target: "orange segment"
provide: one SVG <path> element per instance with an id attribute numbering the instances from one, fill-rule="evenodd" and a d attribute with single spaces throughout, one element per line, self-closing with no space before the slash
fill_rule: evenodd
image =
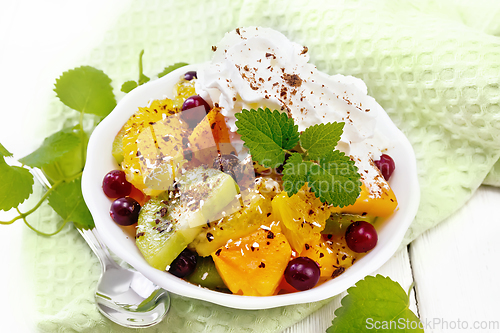
<path id="1" fill-rule="evenodd" d="M 153 101 L 149 107 L 142 107 L 124 124 L 123 147 L 124 159 L 122 163 L 122 168 L 126 174 L 127 180 L 140 190 L 147 195 L 154 196 L 165 190 L 160 184 L 163 178 L 172 178 L 173 174 L 183 160 L 182 149 L 182 138 L 189 134 L 187 126 L 175 114 L 179 111 L 173 107 L 173 101 L 169 99 Z"/>
<path id="2" fill-rule="evenodd" d="M 220 108 L 213 108 L 195 128 L 189 138 L 189 142 L 195 158 L 201 162 L 211 166 L 219 151 L 222 155 L 231 153 L 235 150 L 230 142 L 230 132 L 226 125 L 224 116 L 220 112 Z"/>
<path id="3" fill-rule="evenodd" d="M 280 283 L 291 255 L 291 249 L 286 237 L 281 233 L 281 229 L 278 222 L 272 222 L 270 225 L 270 230 L 259 229 L 255 232 L 247 236 L 238 239 L 217 250 L 212 256 L 218 271 L 227 287 L 235 294 L 253 296 L 268 296 L 273 294 Z"/>

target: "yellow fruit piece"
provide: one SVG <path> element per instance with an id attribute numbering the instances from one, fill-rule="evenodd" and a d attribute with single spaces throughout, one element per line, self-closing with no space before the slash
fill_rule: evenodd
<path id="1" fill-rule="evenodd" d="M 233 240 L 250 234 L 256 231 L 266 220 L 271 213 L 272 209 L 270 197 L 268 198 L 255 191 L 251 191 L 243 202 L 243 207 L 238 206 L 236 211 L 230 206 L 227 210 L 230 214 L 218 221 L 211 223 L 205 227 L 190 245 L 200 256 L 208 256 L 219 248 L 227 243 L 231 239 Z"/>
<path id="2" fill-rule="evenodd" d="M 195 79 L 188 81 L 183 78 L 181 78 L 181 79 L 174 87 L 174 96 L 173 105 L 176 109 L 180 110 L 182 106 L 184 101 L 189 97 L 196 95 L 195 86 L 194 87 Z"/>
<path id="3" fill-rule="evenodd" d="M 355 203 L 352 205 L 341 208 L 337 207 L 331 207 L 330 209 L 332 213 L 349 213 L 362 215 L 365 213 L 372 216 L 387 217 L 393 214 L 399 204 L 394 193 L 387 182 L 383 179 L 372 185 L 372 192 L 371 194 L 366 185 L 362 183 L 361 192 Z"/>
<path id="4" fill-rule="evenodd" d="M 331 236 L 330 239 L 323 237 L 319 237 L 308 243 L 300 254 L 300 256 L 307 257 L 315 261 L 319 264 L 321 273 L 320 278 L 320 282 L 333 278 L 343 273 L 347 268 L 351 266 L 360 255 L 350 250 L 346 245 L 344 237 L 335 237 Z"/>
<path id="5" fill-rule="evenodd" d="M 329 239 L 328 236 L 324 236 L 325 243 L 328 245 L 333 252 L 335 257 L 335 263 L 333 264 L 334 272 L 332 277 L 335 277 L 343 273 L 345 269 L 349 268 L 354 264 L 357 259 L 361 258 L 365 254 L 356 253 L 349 249 L 346 243 L 344 236 L 331 236 Z"/>
<path id="6" fill-rule="evenodd" d="M 250 296 L 268 296 L 273 294 L 279 285 L 291 256 L 291 248 L 285 236 L 281 233 L 281 229 L 278 222 L 269 223 L 273 220 L 268 218 L 269 230 L 259 229 L 255 232 L 245 237 L 236 240 L 222 247 L 212 254 L 217 270 L 228 288 L 235 294 Z"/>
<path id="7" fill-rule="evenodd" d="M 155 196 L 168 188 L 172 182 L 176 172 L 185 161 L 183 157 L 183 143 L 182 139 L 190 134 L 186 123 L 181 121 L 171 99 L 155 100 L 150 107 L 141 107 L 127 122 L 124 126 L 123 147 L 124 159 L 122 163 L 122 167 L 126 174 L 127 180 L 146 195 Z"/>
<path id="8" fill-rule="evenodd" d="M 326 206 L 313 194 L 305 184 L 298 192 L 290 197 L 284 192 L 274 197 L 272 202 L 273 212 L 282 223 L 282 229 L 294 251 L 301 253 L 305 244 L 317 238 L 317 235 L 324 229 L 326 220 L 330 216 L 330 212 Z"/>
<path id="9" fill-rule="evenodd" d="M 320 279 L 326 279 L 332 276 L 333 271 L 334 273 L 337 257 L 333 251 L 327 243 L 323 240 L 319 233 L 317 238 L 311 241 L 306 244 L 304 250 L 300 254 L 301 257 L 307 257 L 315 261 L 320 267 L 320 273 L 321 271 Z"/>

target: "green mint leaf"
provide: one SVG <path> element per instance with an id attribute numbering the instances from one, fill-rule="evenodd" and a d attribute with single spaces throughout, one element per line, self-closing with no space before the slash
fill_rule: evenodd
<path id="1" fill-rule="evenodd" d="M 122 84 L 121 89 L 122 92 L 128 93 L 134 89 L 138 86 L 137 82 L 130 80 L 132 81 L 127 81 Z"/>
<path id="2" fill-rule="evenodd" d="M 151 80 L 150 79 L 150 78 L 145 75 L 141 73 L 139 79 L 138 84 L 141 85 Z"/>
<path id="3" fill-rule="evenodd" d="M 0 142 L 0 156 L 9 157 L 13 155 L 14 154 L 10 153 Z"/>
<path id="4" fill-rule="evenodd" d="M 334 150 L 343 132 L 344 122 L 334 122 L 332 123 L 320 124 L 308 127 L 300 136 L 300 143 L 302 148 L 307 151 L 306 158 L 310 160 L 317 160 L 322 156 Z"/>
<path id="5" fill-rule="evenodd" d="M 150 79 L 150 78 L 143 74 L 143 59 L 144 51 L 143 49 L 140 53 L 139 58 L 139 77 L 138 84 L 139 86 L 149 81 Z"/>
<path id="6" fill-rule="evenodd" d="M 45 139 L 40 147 L 35 151 L 19 160 L 22 163 L 31 167 L 41 168 L 56 161 L 59 158 L 80 145 L 81 141 L 80 137 L 70 129 L 64 129 L 58 132 L 57 132 Z"/>
<path id="7" fill-rule="evenodd" d="M 8 211 L 9 210 L 16 207 L 27 199 L 33 191 L 34 180 L 32 174 L 26 169 L 21 167 L 8 165 L 5 161 L 3 156 L 0 156 L 0 210 Z"/>
<path id="8" fill-rule="evenodd" d="M 169 66 L 165 67 L 163 71 L 158 74 L 158 78 L 160 78 L 181 67 L 187 66 L 188 64 L 183 62 L 179 62 Z"/>
<path id="9" fill-rule="evenodd" d="M 49 205 L 53 208 L 55 212 L 61 216 L 66 221 L 72 221 L 77 228 L 90 229 L 94 227 L 94 223 L 91 215 L 84 201 L 81 188 L 81 177 L 67 183 L 63 183 L 53 190 L 53 192 L 49 195 L 48 200 Z"/>
<path id="10" fill-rule="evenodd" d="M 353 333 L 386 332 L 424 332 L 421 322 L 418 318 L 409 308 L 409 297 L 399 284 L 389 278 L 378 275 L 376 277 L 368 276 L 356 283 L 356 285 L 347 290 L 348 294 L 341 300 L 342 306 L 335 311 L 336 318 L 332 322 L 332 326 L 327 329 L 326 333 Z"/>
<path id="11" fill-rule="evenodd" d="M 139 78 L 137 82 L 132 80 L 128 81 L 127 81 L 122 84 L 121 91 L 128 93 L 137 87 L 145 83 L 150 81 L 150 78 L 143 73 L 143 60 L 144 50 L 141 50 L 140 54 L 139 55 Z"/>
<path id="12" fill-rule="evenodd" d="M 103 118 L 109 114 L 116 106 L 116 102 L 111 84 L 111 79 L 102 71 L 89 66 L 82 66 L 63 73 L 56 81 L 54 90 L 61 102 L 73 109 L 81 112 L 93 114 Z"/>
<path id="13" fill-rule="evenodd" d="M 245 144 L 250 150 L 253 159 L 265 167 L 276 167 L 284 162 L 285 158 L 285 151 L 295 147 L 299 139 L 298 126 L 294 124 L 293 119 L 288 117 L 286 113 L 282 113 L 276 110 L 272 112 L 268 109 L 263 110 L 260 108 L 257 110 L 243 110 L 235 115 L 237 119 L 236 124 L 238 128 L 237 133 L 241 135 Z"/>
<path id="14" fill-rule="evenodd" d="M 284 165 L 282 181 L 283 181 L 283 187 L 286 192 L 290 196 L 297 193 L 307 181 L 308 173 L 313 163 L 311 162 L 304 162 L 300 153 L 292 153 Z"/>
<path id="15" fill-rule="evenodd" d="M 342 207 L 354 204 L 361 191 L 360 187 L 361 185 L 358 169 L 350 158 L 343 153 L 338 151 L 331 151 L 319 159 L 319 164 L 313 163 L 309 169 L 308 178 L 308 185 L 318 198 L 322 201 L 335 206 Z"/>

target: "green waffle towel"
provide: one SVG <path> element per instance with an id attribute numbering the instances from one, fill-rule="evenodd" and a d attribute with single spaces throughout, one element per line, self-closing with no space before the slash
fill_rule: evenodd
<path id="1" fill-rule="evenodd" d="M 327 73 L 353 75 L 365 80 L 370 94 L 380 103 L 396 124 L 408 137 L 416 153 L 422 198 L 419 212 L 405 239 L 406 244 L 459 209 L 482 183 L 500 186 L 500 116 L 500 3 L 496 0 L 455 0 L 396 0 L 252 1 L 221 0 L 213 1 L 161 1 L 133 2 L 111 30 L 104 32 L 103 42 L 87 54 L 85 64 L 104 70 L 114 81 L 116 94 L 121 98 L 120 83 L 137 76 L 137 61 L 140 50 L 145 49 L 145 74 L 158 73 L 166 65 L 180 61 L 195 63 L 208 61 L 211 56 L 211 46 L 216 44 L 226 32 L 240 26 L 264 26 L 279 30 L 292 40 L 308 47 L 312 63 Z M 99 263 L 78 233 L 68 225 L 60 235 L 50 238 L 39 237 L 30 231 L 26 232 L 26 266 L 33 273 L 38 311 L 38 329 L 43 332 L 130 332 L 103 319 L 94 306 L 93 293 L 100 270 Z M 230 309 L 200 301 L 174 296 L 171 310 L 164 322 L 141 332 L 278 332 L 320 308 L 325 302 L 285 307 L 262 311 L 247 311 Z M 37 226 L 46 230 L 53 226 L 55 216 L 48 207 L 43 207 L 36 217 Z M 62 126 L 63 109 L 55 99 L 51 108 L 54 131 Z"/>

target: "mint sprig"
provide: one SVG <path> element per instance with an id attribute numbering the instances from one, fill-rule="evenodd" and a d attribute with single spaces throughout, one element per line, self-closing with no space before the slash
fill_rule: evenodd
<path id="1" fill-rule="evenodd" d="M 295 147 L 299 140 L 298 126 L 294 124 L 293 119 L 289 118 L 286 114 L 276 111 L 272 112 L 267 108 L 264 110 L 259 108 L 258 110 L 244 110 L 240 113 L 236 114 L 238 130 L 238 134 L 240 134 L 246 146 L 250 149 L 253 159 L 263 166 L 274 168 L 284 163 L 286 151 Z"/>
<path id="2" fill-rule="evenodd" d="M 348 294 L 341 301 L 342 306 L 335 311 L 336 318 L 332 321 L 332 326 L 327 329 L 326 333 L 342 333 L 385 332 L 424 332 L 422 325 L 419 319 L 409 308 L 409 291 L 408 295 L 397 282 L 393 281 L 388 277 L 377 275 L 376 277 L 368 276 L 356 283 L 356 285 L 347 290 Z"/>
<path id="3" fill-rule="evenodd" d="M 260 109 L 244 110 L 236 115 L 237 132 L 249 149 L 253 159 L 263 166 L 275 168 L 283 164 L 283 186 L 288 195 L 293 195 L 306 183 L 320 200 L 324 203 L 340 207 L 354 204 L 361 191 L 360 176 L 354 162 L 342 152 L 334 150 L 343 132 L 344 123 L 337 122 L 315 125 L 306 129 L 303 133 L 299 134 L 297 125 L 286 114 L 276 110 L 272 112 L 268 109 Z M 300 142 L 300 152 L 291 152 Z M 285 163 L 285 157 L 286 153 L 292 154 Z"/>

